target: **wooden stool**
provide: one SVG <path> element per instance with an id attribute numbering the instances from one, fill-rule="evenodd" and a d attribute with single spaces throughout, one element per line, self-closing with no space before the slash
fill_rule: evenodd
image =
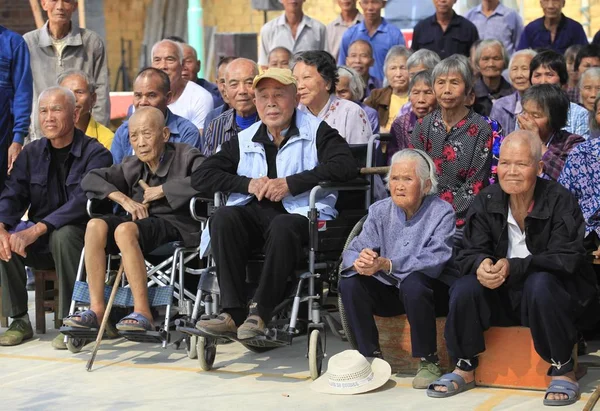
<path id="1" fill-rule="evenodd" d="M 0 327 L 8 327 L 8 318 L 2 314 L 2 287 L 0 287 Z"/>
<path id="2" fill-rule="evenodd" d="M 544 361 L 535 350 L 529 327 L 492 327 L 484 333 L 486 349 L 479 357 L 479 365 L 475 374 L 476 385 L 537 390 L 546 390 L 551 378 L 546 374 L 550 364 Z M 586 371 L 578 368 L 577 349 L 575 344 L 572 356 L 575 366 L 576 375 L 580 379 Z"/>
<path id="3" fill-rule="evenodd" d="M 398 373 L 416 374 L 421 358 L 413 358 L 411 350 L 411 341 L 410 326 L 406 315 L 392 317 L 381 317 L 375 316 L 376 323 L 379 333 L 379 338 L 380 346 L 384 358 L 391 366 L 392 372 Z M 438 352 L 441 368 L 449 370 L 450 362 L 444 337 L 444 329 L 446 321 L 445 317 L 436 318 L 436 329 Z"/>
<path id="4" fill-rule="evenodd" d="M 58 306 L 58 280 L 55 270 L 33 270 L 35 281 L 35 289 L 36 333 L 39 334 L 44 334 L 46 331 L 46 322 L 45 317 L 46 309 L 51 309 L 54 313 L 54 324 L 55 328 L 59 328 L 63 319 L 59 319 Z M 46 284 L 47 280 L 53 282 L 53 289 L 46 291 Z"/>

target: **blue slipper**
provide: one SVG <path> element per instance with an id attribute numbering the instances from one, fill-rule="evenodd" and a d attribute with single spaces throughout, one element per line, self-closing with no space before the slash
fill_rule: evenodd
<path id="1" fill-rule="evenodd" d="M 443 375 L 437 380 L 430 384 L 427 390 L 427 396 L 434 398 L 445 398 L 453 396 L 460 393 L 475 388 L 475 381 L 469 382 L 471 383 L 466 383 L 462 376 L 454 373 L 449 373 Z M 447 392 L 436 391 L 434 386 L 443 386 L 447 388 Z M 456 383 L 457 387 L 452 383 L 454 382 Z"/>
<path id="2" fill-rule="evenodd" d="M 154 325 L 145 317 L 139 313 L 134 312 L 121 319 L 116 326 L 117 330 L 122 331 L 139 331 L 143 332 L 148 331 L 154 331 Z M 123 322 L 126 321 L 130 321 L 132 320 L 137 323 Z"/>
<path id="3" fill-rule="evenodd" d="M 578 385 L 569 381 L 563 380 L 552 380 L 547 388 L 543 403 L 546 406 L 564 406 L 573 404 L 577 402 L 580 398 L 580 390 Z M 568 398 L 564 400 L 553 400 L 547 399 L 548 395 L 552 393 L 553 394 L 564 394 L 568 396 Z"/>
<path id="4" fill-rule="evenodd" d="M 74 314 L 70 315 L 63 319 L 63 325 L 68 327 L 85 328 L 93 329 L 94 328 L 100 328 L 96 313 L 94 311 L 87 309 L 89 310 L 75 312 Z M 74 318 L 78 316 L 78 319 Z"/>

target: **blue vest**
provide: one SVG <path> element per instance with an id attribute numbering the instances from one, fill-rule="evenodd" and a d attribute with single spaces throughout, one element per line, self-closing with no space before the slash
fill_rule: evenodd
<path id="1" fill-rule="evenodd" d="M 277 177 L 282 178 L 300 173 L 315 168 L 318 164 L 316 136 L 321 120 L 311 115 L 296 110 L 296 126 L 299 131 L 299 135 L 291 136 L 284 146 L 279 150 L 276 157 Z M 263 145 L 252 140 L 263 122 L 257 122 L 247 129 L 239 133 L 239 161 L 237 171 L 238 175 L 250 178 L 259 178 L 268 175 L 268 168 L 265 151 Z M 337 191 L 323 191 L 316 198 L 316 205 L 319 212 L 319 220 L 332 220 L 338 215 L 334 207 L 337 199 Z M 309 209 L 309 190 L 296 196 L 289 194 L 283 198 L 282 203 L 284 207 L 289 213 L 307 216 Z M 245 205 L 251 201 L 254 195 L 231 193 L 227 202 L 227 206 Z"/>

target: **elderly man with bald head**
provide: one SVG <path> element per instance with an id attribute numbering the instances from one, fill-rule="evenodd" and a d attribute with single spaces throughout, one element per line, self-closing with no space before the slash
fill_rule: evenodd
<path id="1" fill-rule="evenodd" d="M 154 331 L 153 320 L 148 301 L 147 282 L 144 254 L 164 244 L 174 241 L 182 241 L 186 247 L 197 246 L 200 238 L 200 224 L 191 218 L 188 206 L 190 198 L 197 193 L 191 186 L 190 176 L 200 165 L 204 159 L 199 150 L 186 144 L 169 142 L 169 130 L 165 125 L 165 119 L 161 111 L 153 107 L 140 107 L 129 120 L 130 139 L 135 155 L 125 158 L 122 163 L 91 171 L 80 183 L 89 198 L 113 200 L 128 212 L 127 216 L 109 215 L 92 219 L 88 222 L 85 234 L 85 263 L 90 294 L 90 309 L 73 314 L 63 321 L 66 326 L 92 328 L 98 328 L 104 315 L 105 307 L 103 292 L 107 258 L 105 254 L 121 254 L 124 267 L 134 300 L 134 312 L 119 322 L 117 329 L 123 331 Z"/>
<path id="2" fill-rule="evenodd" d="M 259 118 L 254 101 L 255 97 L 255 91 L 252 85 L 254 79 L 259 73 L 257 64 L 251 60 L 243 58 L 239 58 L 228 64 L 225 75 L 225 88 L 231 108 L 210 122 L 202 138 L 202 150 L 204 155 L 209 156 L 215 153 L 220 145 L 229 140 L 240 132 L 246 129 L 259 120 Z"/>
<path id="3" fill-rule="evenodd" d="M 75 96 L 70 90 L 60 87 L 52 87 L 41 93 L 37 105 L 43 137 L 26 145 L 14 164 L 13 169 L 0 196 L 0 282 L 2 286 L 3 313 L 13 318 L 11 326 L 0 338 L 0 345 L 16 345 L 32 337 L 33 333 L 28 314 L 25 266 L 41 269 L 55 269 L 58 275 L 59 287 L 59 316 L 68 314 L 70 298 L 72 293 L 83 243 L 84 228 L 88 218 L 86 212 L 86 197 L 79 184 L 81 179 L 91 170 L 112 164 L 111 154 L 96 140 L 85 136 L 83 132 L 75 128 L 76 112 Z M 65 348 L 60 335 L 52 344 L 57 348 Z M 27 210 L 28 222 L 20 222 Z"/>
<path id="4" fill-rule="evenodd" d="M 586 261 L 584 244 L 585 222 L 575 197 L 558 183 L 538 177 L 542 169 L 542 143 L 537 135 L 528 131 L 516 131 L 505 138 L 501 146 L 498 167 L 498 184 L 491 185 L 481 191 L 470 208 L 465 225 L 463 243 L 456 260 L 463 276 L 451 286 L 449 313 L 447 319 L 445 336 L 449 353 L 457 362 L 455 370 L 429 386 L 427 394 L 432 397 L 448 397 L 473 387 L 479 354 L 485 352 L 484 331 L 493 326 L 523 325 L 530 328 L 536 352 L 550 365 L 547 373 L 552 379 L 544 398 L 545 405 L 567 405 L 576 402 L 580 395 L 574 371 L 574 359 L 570 356 L 577 339 L 575 323 L 596 296 L 596 282 L 594 272 Z"/>
<path id="5" fill-rule="evenodd" d="M 208 113 L 213 110 L 214 106 L 212 95 L 206 90 L 197 84 L 182 77 L 184 58 L 184 50 L 181 44 L 171 40 L 162 40 L 155 44 L 152 49 L 152 67 L 164 71 L 169 77 L 171 89 L 171 99 L 169 103 L 169 109 L 174 113 L 190 121 L 202 132 L 205 119 Z"/>

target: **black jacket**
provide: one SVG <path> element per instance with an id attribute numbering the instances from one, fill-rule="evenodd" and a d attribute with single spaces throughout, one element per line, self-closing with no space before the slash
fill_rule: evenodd
<path id="1" fill-rule="evenodd" d="M 593 269 L 586 259 L 583 242 L 585 231 L 585 222 L 575 197 L 558 183 L 538 178 L 534 193 L 534 207 L 525 220 L 526 244 L 532 255 L 525 258 L 509 258 L 509 276 L 505 285 L 512 291 L 511 298 L 515 307 L 520 303 L 520 292 L 528 275 L 534 272 L 548 272 L 560 278 L 568 292 L 581 307 L 586 306 L 597 297 L 597 286 Z M 495 184 L 483 189 L 469 209 L 465 226 L 463 243 L 457 258 L 457 263 L 462 275 L 475 275 L 477 268 L 486 257 L 495 261 L 506 257 L 508 249 L 508 210 L 509 196 L 503 192 L 499 184 Z"/>

